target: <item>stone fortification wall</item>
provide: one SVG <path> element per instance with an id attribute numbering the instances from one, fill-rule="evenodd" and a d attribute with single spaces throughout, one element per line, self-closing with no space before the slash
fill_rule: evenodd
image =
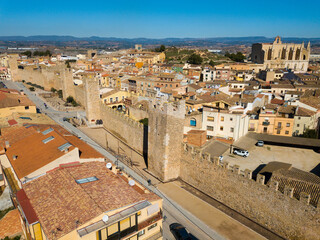
<path id="1" fill-rule="evenodd" d="M 311 205 L 308 205 L 310 198 L 307 194 L 300 194 L 300 200 L 293 198 L 290 187 L 284 194 L 277 190 L 279 185 L 275 182 L 269 186 L 264 185 L 264 176 L 258 174 L 256 181 L 252 180 L 252 172 L 249 170 L 241 170 L 239 166 L 230 166 L 227 162 L 221 163 L 216 159 L 211 158 L 209 154 L 204 154 L 196 149 L 185 144 L 181 162 L 180 177 L 184 181 L 225 204 L 253 220 L 268 228 L 282 236 L 289 239 L 320 239 L 320 210 Z"/>
<path id="2" fill-rule="evenodd" d="M 129 157 L 133 161 L 144 161 L 144 153 L 146 141 L 144 138 L 144 125 L 130 118 L 124 114 L 101 103 L 100 107 L 101 117 L 104 126 L 107 131 L 106 138 L 107 146 L 117 153 Z"/>
<path id="3" fill-rule="evenodd" d="M 75 99 L 77 103 L 79 103 L 83 106 L 85 106 L 85 93 L 84 86 L 82 85 L 78 86 L 74 86 Z"/>
<path id="4" fill-rule="evenodd" d="M 128 109 L 128 113 L 130 118 L 132 118 L 136 120 L 140 120 L 145 118 L 149 118 L 149 116 L 148 112 L 135 107 L 129 106 Z"/>

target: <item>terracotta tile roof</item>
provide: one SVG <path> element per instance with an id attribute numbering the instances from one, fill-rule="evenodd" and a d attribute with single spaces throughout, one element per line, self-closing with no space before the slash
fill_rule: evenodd
<path id="1" fill-rule="evenodd" d="M 82 159 L 97 158 L 105 158 L 105 157 L 93 148 L 86 143 L 75 136 L 65 136 L 65 139 L 70 143 L 79 149 L 80 158 Z"/>
<path id="2" fill-rule="evenodd" d="M 295 116 L 312 116 L 316 114 L 316 112 L 310 110 L 305 108 L 299 107 L 297 107 L 296 111 Z"/>
<path id="3" fill-rule="evenodd" d="M 88 162 L 83 163 L 79 166 L 54 170 L 39 178 L 24 184 L 25 191 L 38 217 L 42 227 L 47 237 L 52 240 L 52 232 L 55 232 L 55 238 L 60 238 L 76 228 L 75 221 L 80 221 L 79 227 L 83 224 L 107 211 L 124 207 L 138 202 L 144 200 L 154 201 L 161 198 L 152 193 L 145 193 L 140 190 L 137 191 L 118 175 L 106 168 L 105 163 L 99 162 Z M 75 180 L 82 179 L 95 176 L 98 180 L 86 183 L 78 184 Z"/>
<path id="4" fill-rule="evenodd" d="M 19 93 L 14 93 L 10 92 L 0 91 L 0 108 L 14 107 L 19 106 L 35 106 L 35 104 L 28 98 L 24 95 L 22 95 Z"/>
<path id="5" fill-rule="evenodd" d="M 18 191 L 16 195 L 18 201 L 29 224 L 31 224 L 38 221 L 39 220 L 37 215 L 35 211 L 30 202 L 30 201 L 25 192 L 24 189 L 22 189 Z"/>
<path id="6" fill-rule="evenodd" d="M 18 209 L 16 209 L 7 213 L 0 221 L 0 239 L 4 239 L 7 236 L 11 237 L 20 233 L 21 233 L 22 236 L 22 228 L 20 219 L 20 215 Z"/>
<path id="7" fill-rule="evenodd" d="M 8 121 L 9 125 L 11 126 L 17 124 L 17 122 L 13 119 L 12 119 Z"/>
<path id="8" fill-rule="evenodd" d="M 57 148 L 68 142 L 67 140 L 60 135 L 55 131 L 53 131 L 48 134 L 44 135 L 40 132 L 35 130 L 31 133 L 27 133 L 27 136 L 16 142 L 12 144 L 10 142 L 10 147 L 7 149 L 6 154 L 19 179 L 20 179 L 35 171 L 51 162 L 64 155 L 65 153 Z M 42 141 L 50 137 L 54 137 L 54 139 L 47 143 L 45 143 Z M 17 156 L 17 160 L 13 160 L 14 155 Z M 72 146 L 68 149 L 73 150 L 75 146 Z"/>
<path id="9" fill-rule="evenodd" d="M 279 99 L 275 98 L 273 99 L 272 99 L 270 103 L 273 104 L 281 105 L 286 101 Z"/>

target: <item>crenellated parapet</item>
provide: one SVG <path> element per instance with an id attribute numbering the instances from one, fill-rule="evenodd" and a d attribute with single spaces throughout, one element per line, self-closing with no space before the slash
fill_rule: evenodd
<path id="1" fill-rule="evenodd" d="M 143 129 L 144 127 L 145 126 L 141 123 L 137 121 L 136 121 L 125 114 L 120 112 L 116 109 L 111 108 L 107 106 L 103 103 L 100 102 L 100 107 L 102 115 L 103 117 L 103 113 L 104 111 L 109 113 L 110 114 L 114 115 L 112 116 L 122 121 L 123 121 L 128 124 L 128 125 L 132 127 L 137 128 Z M 107 119 L 103 119 L 103 120 L 107 122 L 109 120 Z"/>
<path id="2" fill-rule="evenodd" d="M 256 178 L 254 180 L 252 175 L 252 171 L 248 169 L 241 169 L 239 165 L 232 165 L 226 161 L 220 161 L 218 157 L 211 157 L 210 153 L 204 152 L 200 149 L 196 147 L 188 145 L 187 143 L 183 143 L 183 154 L 182 159 L 190 159 L 195 164 L 191 164 L 195 167 L 207 166 L 209 165 L 200 165 L 204 162 L 212 166 L 214 172 L 215 167 L 227 172 L 232 173 L 236 175 L 244 178 L 255 183 L 254 186 L 259 187 L 263 186 L 273 190 L 281 193 L 288 198 L 295 199 L 307 205 L 310 205 L 317 208 L 320 203 L 320 188 L 315 187 L 317 186 L 312 187 L 312 194 L 306 192 L 309 188 L 302 183 L 296 184 L 296 188 L 299 188 L 299 191 L 294 191 L 297 190 L 294 186 L 288 182 L 287 184 L 280 180 L 276 181 L 275 179 L 271 178 L 267 184 L 265 175 L 261 174 L 257 174 Z"/>

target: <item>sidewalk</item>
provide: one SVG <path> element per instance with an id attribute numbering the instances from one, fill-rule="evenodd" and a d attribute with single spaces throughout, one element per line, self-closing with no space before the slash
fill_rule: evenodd
<path id="1" fill-rule="evenodd" d="M 236 240 L 241 240 L 256 239 L 254 240 L 267 239 L 250 229 L 245 226 L 239 222 L 233 219 L 224 213 L 205 202 L 200 199 L 182 188 L 181 187 L 179 182 L 175 181 L 176 182 L 172 182 L 158 185 L 158 189 L 162 192 L 196 217 L 211 228 L 215 230 L 219 234 L 227 239 Z"/>

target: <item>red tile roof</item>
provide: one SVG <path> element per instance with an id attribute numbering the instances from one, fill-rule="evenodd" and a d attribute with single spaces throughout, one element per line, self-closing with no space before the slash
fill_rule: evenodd
<path id="1" fill-rule="evenodd" d="M 124 207 L 145 200 L 152 201 L 161 199 L 153 193 L 146 193 L 140 189 L 136 190 L 137 186 L 132 188 L 128 183 L 127 179 L 122 179 L 120 175 L 114 173 L 105 167 L 105 163 L 101 162 L 85 162 L 87 163 L 77 164 L 73 167 L 65 167 L 49 172 L 45 175 L 24 184 L 23 187 L 38 217 L 46 236 L 50 239 L 52 238 L 52 232 L 56 232 L 55 238 L 59 238 L 72 231 L 76 228 L 75 221 L 80 221 L 79 227 L 84 224 L 107 211 Z M 90 182 L 79 184 L 75 181 L 89 177 L 96 177 L 97 180 Z"/>
<path id="2" fill-rule="evenodd" d="M 31 224 L 36 222 L 39 220 L 37 215 L 35 211 L 30 202 L 30 201 L 25 192 L 24 189 L 22 189 L 18 191 L 16 195 L 18 201 L 29 224 Z"/>
<path id="3" fill-rule="evenodd" d="M 19 211 L 18 209 L 14 209 L 6 214 L 0 221 L 0 239 L 4 239 L 6 236 L 11 237 L 15 236 L 16 235 L 22 234 L 22 229 Z"/>
<path id="4" fill-rule="evenodd" d="M 8 121 L 9 125 L 11 126 L 17 124 L 17 123 L 18 122 L 13 119 L 9 120 Z"/>

